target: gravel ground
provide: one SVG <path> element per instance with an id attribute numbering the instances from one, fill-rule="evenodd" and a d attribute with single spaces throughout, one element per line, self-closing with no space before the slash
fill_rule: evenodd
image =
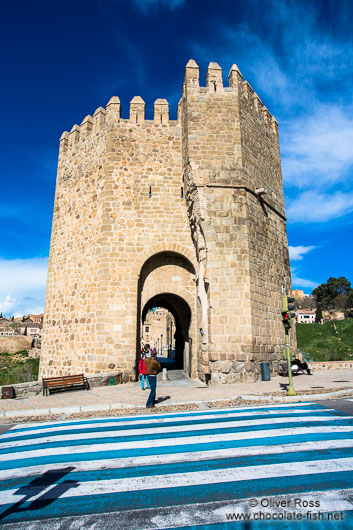
<path id="1" fill-rule="evenodd" d="M 100 417 L 109 417 L 159 414 L 163 414 L 171 412 L 203 410 L 207 409 L 250 406 L 256 406 L 256 399 L 248 400 L 239 397 L 228 400 L 217 400 L 198 403 L 178 404 L 173 405 L 161 404 L 152 409 L 147 409 L 143 406 L 139 407 L 115 409 L 106 411 L 97 411 L 68 414 L 50 414 L 41 416 L 5 418 L 1 419 L 0 423 L 4 424 L 15 423 L 13 424 L 26 423 L 36 423 L 61 420 L 80 419 Z M 259 394 L 258 398 L 268 396 L 268 400 L 261 399 L 261 405 L 274 403 L 278 404 L 278 401 L 271 400 L 271 396 L 286 396 L 284 392 L 279 391 L 266 394 Z M 318 394 L 336 392 L 338 388 L 330 389 L 316 389 L 301 391 L 296 391 L 297 395 Z M 352 388 L 344 388 L 338 390 L 347 390 L 347 394 L 352 392 Z"/>

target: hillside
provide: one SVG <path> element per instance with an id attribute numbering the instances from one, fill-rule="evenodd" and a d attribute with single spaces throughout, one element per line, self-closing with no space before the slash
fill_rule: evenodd
<path id="1" fill-rule="evenodd" d="M 353 360 L 353 319 L 349 318 L 341 321 L 331 321 L 324 324 L 296 324 L 298 350 L 307 353 L 308 360 L 319 361 Z"/>

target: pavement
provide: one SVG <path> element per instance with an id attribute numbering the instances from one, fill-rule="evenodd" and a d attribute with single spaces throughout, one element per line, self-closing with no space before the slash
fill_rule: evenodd
<path id="1" fill-rule="evenodd" d="M 269 381 L 259 381 L 255 383 L 238 383 L 219 386 L 207 386 L 200 381 L 187 378 L 181 370 L 168 370 L 169 381 L 162 381 L 162 374 L 158 375 L 157 393 L 158 403 L 155 410 L 173 407 L 203 408 L 232 405 L 244 402 L 296 402 L 301 401 L 329 399 L 347 396 L 353 396 L 353 370 L 343 369 L 335 370 L 322 370 L 314 372 L 312 376 L 302 374 L 292 377 L 297 396 L 287 396 L 288 378 L 279 376 L 274 377 Z M 127 414 L 132 409 L 145 409 L 148 394 L 148 390 L 142 391 L 140 382 L 113 386 L 95 387 L 88 391 L 82 390 L 58 392 L 48 396 L 40 395 L 14 399 L 0 400 L 0 423 L 7 423 L 16 421 L 20 419 L 46 419 L 51 416 L 88 415 L 94 413 L 103 413 L 125 410 Z"/>

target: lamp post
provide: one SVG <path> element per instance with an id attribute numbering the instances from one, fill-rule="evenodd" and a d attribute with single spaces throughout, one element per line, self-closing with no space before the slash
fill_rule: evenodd
<path id="1" fill-rule="evenodd" d="M 161 334 L 161 355 L 163 355 L 163 334 Z"/>
<path id="2" fill-rule="evenodd" d="M 157 338 L 157 352 L 159 352 L 159 338 Z"/>
<path id="3" fill-rule="evenodd" d="M 171 319 L 171 321 L 170 325 L 171 323 L 170 336 L 170 348 L 172 351 L 173 347 L 173 337 L 172 330 L 173 326 L 173 322 Z"/>

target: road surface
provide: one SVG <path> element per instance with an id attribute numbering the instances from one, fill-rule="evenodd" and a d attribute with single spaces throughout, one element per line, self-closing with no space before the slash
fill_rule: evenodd
<path id="1" fill-rule="evenodd" d="M 309 528 L 317 530 L 353 528 L 353 417 L 345 412 L 315 403 L 298 403 L 163 414 L 151 414 L 138 417 L 95 418 L 46 423 L 16 425 L 0 435 L 0 528 L 15 530 L 110 530 L 203 529 L 207 530 L 234 529 L 298 529 Z"/>

